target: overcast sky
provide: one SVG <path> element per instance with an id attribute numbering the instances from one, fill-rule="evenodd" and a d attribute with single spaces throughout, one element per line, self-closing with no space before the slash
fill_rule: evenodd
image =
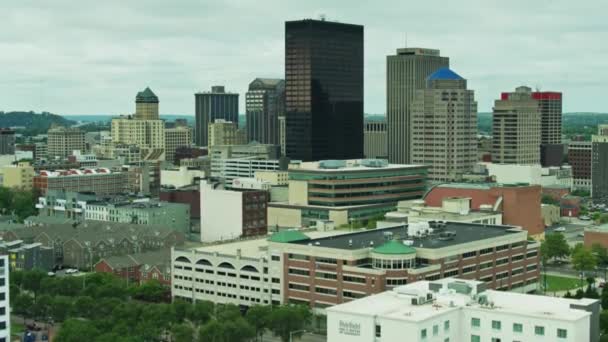
<path id="1" fill-rule="evenodd" d="M 44 110 L 61 114 L 116 114 L 133 112 L 135 93 L 149 85 L 160 98 L 161 114 L 194 114 L 194 93 L 218 84 L 241 94 L 240 112 L 244 113 L 244 94 L 250 81 L 256 77 L 284 77 L 284 21 L 318 17 L 324 13 L 329 20 L 365 25 L 365 112 L 385 114 L 385 58 L 407 42 L 409 47 L 439 48 L 443 56 L 449 56 L 452 69 L 469 80 L 469 87 L 475 90 L 480 111 L 489 111 L 500 92 L 511 90 L 521 84 L 564 92 L 564 111 L 608 111 L 606 92 L 608 88 L 608 1 L 604 0 L 473 0 L 449 1 L 377 0 L 373 1 L 341 0 L 184 0 L 20 1 L 0 1 L 0 110 Z"/>

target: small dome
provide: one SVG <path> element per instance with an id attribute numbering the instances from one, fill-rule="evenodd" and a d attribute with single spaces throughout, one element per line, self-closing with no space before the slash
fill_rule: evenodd
<path id="1" fill-rule="evenodd" d="M 400 242 L 396 240 L 391 240 L 380 246 L 373 249 L 373 253 L 391 255 L 407 254 L 411 254 L 416 253 L 415 249 Z"/>

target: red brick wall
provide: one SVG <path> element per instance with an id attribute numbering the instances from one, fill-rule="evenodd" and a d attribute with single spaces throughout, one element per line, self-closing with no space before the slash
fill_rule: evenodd
<path id="1" fill-rule="evenodd" d="M 603 248 L 608 248 L 608 233 L 604 232 L 590 231 L 585 231 L 584 236 L 584 244 L 586 247 L 590 247 L 594 244 L 600 244 Z"/>
<path id="2" fill-rule="evenodd" d="M 554 199 L 559 201 L 562 197 L 568 194 L 569 194 L 569 189 L 565 188 L 543 188 L 542 191 L 542 195 L 547 195 Z"/>
<path id="3" fill-rule="evenodd" d="M 441 207 L 443 198 L 450 197 L 472 197 L 471 203 L 472 209 L 479 209 L 480 205 L 485 204 L 494 205 L 498 198 L 502 195 L 503 201 L 500 209 L 503 213 L 503 224 L 520 226 L 525 229 L 532 235 L 542 234 L 544 231 L 541 212 L 541 186 L 496 187 L 489 189 L 455 188 L 439 186 L 432 189 L 425 198 L 425 201 L 428 206 L 437 207 Z"/>
<path id="4" fill-rule="evenodd" d="M 161 199 L 159 200 L 174 203 L 180 203 L 190 205 L 191 218 L 196 219 L 200 219 L 200 207 L 201 209 L 200 200 L 200 190 L 189 190 L 185 191 L 177 190 L 161 190 L 159 195 Z"/>

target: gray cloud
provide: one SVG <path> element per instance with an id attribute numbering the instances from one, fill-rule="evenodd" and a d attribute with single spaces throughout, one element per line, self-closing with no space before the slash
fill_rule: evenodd
<path id="1" fill-rule="evenodd" d="M 604 90 L 608 84 L 608 44 L 608 23 L 603 16 L 608 7 L 604 0 L 585 0 L 574 3 L 570 0 L 503 1 L 479 0 L 414 2 L 401 0 L 355 1 L 234 0 L 124 1 L 114 0 L 91 2 L 60 0 L 49 2 L 28 0 L 0 2 L 0 110 L 45 110 L 66 114 L 123 113 L 133 111 L 134 94 L 146 86 L 152 87 L 161 99 L 161 112 L 193 114 L 193 93 L 222 83 L 231 91 L 240 92 L 242 101 L 248 84 L 254 77 L 283 77 L 284 21 L 326 15 L 331 20 L 365 25 L 365 110 L 370 113 L 385 113 L 385 57 L 404 45 L 407 33 L 408 45 L 441 49 L 443 55 L 449 56 L 454 70 L 469 80 L 469 86 L 476 91 L 480 110 L 487 111 L 500 92 L 510 90 L 521 84 L 565 92 L 565 111 L 608 111 L 603 100 Z"/>

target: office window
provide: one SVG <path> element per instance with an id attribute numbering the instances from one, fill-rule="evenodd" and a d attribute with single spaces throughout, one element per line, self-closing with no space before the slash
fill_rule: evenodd
<path id="1" fill-rule="evenodd" d="M 480 319 L 478 318 L 472 318 L 471 321 L 471 325 L 472 327 L 476 327 L 476 328 L 480 327 Z"/>
<path id="2" fill-rule="evenodd" d="M 427 337 L 427 331 L 426 329 L 422 329 L 420 335 L 422 339 L 426 339 Z"/>
<path id="3" fill-rule="evenodd" d="M 381 326 L 379 325 L 375 325 L 375 336 L 377 337 L 381 337 Z"/>
<path id="4" fill-rule="evenodd" d="M 523 325 L 519 323 L 514 323 L 513 326 L 513 332 L 520 333 L 524 332 L 523 331 Z"/>
<path id="5" fill-rule="evenodd" d="M 545 331 L 544 327 L 540 326 L 535 326 L 535 335 L 542 336 L 544 336 L 545 332 L 544 329 Z"/>
<path id="6" fill-rule="evenodd" d="M 495 321 L 493 320 L 491 324 L 492 324 L 492 329 L 496 330 L 500 330 L 501 328 L 501 322 L 499 321 Z"/>
<path id="7" fill-rule="evenodd" d="M 557 332 L 557 337 L 560 338 L 567 338 L 567 330 L 565 329 L 559 329 L 558 327 Z"/>
<path id="8" fill-rule="evenodd" d="M 445 332 L 449 331 L 450 327 L 450 321 L 445 321 L 444 324 L 444 331 L 447 331 Z"/>
<path id="9" fill-rule="evenodd" d="M 476 335 L 471 335 L 471 342 L 481 342 L 480 336 Z"/>
<path id="10" fill-rule="evenodd" d="M 438 335 L 439 331 L 439 327 L 438 325 L 434 325 L 433 328 L 433 336 L 434 336 Z"/>

